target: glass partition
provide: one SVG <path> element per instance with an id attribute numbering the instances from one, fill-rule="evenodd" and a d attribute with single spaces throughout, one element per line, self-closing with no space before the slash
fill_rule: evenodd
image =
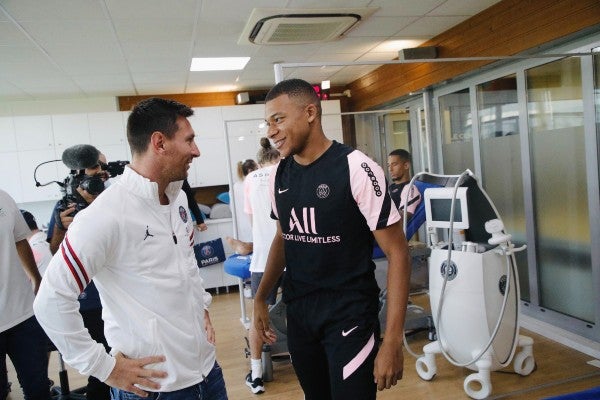
<path id="1" fill-rule="evenodd" d="M 384 116 L 386 131 L 390 132 L 390 151 L 396 149 L 403 149 L 411 152 L 410 141 L 411 132 L 410 127 L 411 126 L 410 121 L 409 110 L 391 113 Z"/>
<path id="2" fill-rule="evenodd" d="M 356 142 L 356 148 L 364 153 L 381 165 L 384 165 L 387 160 L 387 154 L 384 154 L 382 150 L 382 144 L 380 138 L 379 115 L 375 113 L 353 114 L 349 113 L 353 119 Z"/>
<path id="3" fill-rule="evenodd" d="M 424 171 L 429 172 L 431 171 L 430 162 L 430 149 L 428 133 L 427 124 L 427 116 L 424 108 L 419 106 L 418 111 L 418 115 L 417 119 L 418 123 L 418 129 L 420 141 L 420 148 L 419 146 L 421 161 L 421 169 Z"/>
<path id="4" fill-rule="evenodd" d="M 598 135 L 600 135 L 600 55 L 593 55 L 594 73 L 594 91 L 595 111 L 596 133 Z"/>
<path id="5" fill-rule="evenodd" d="M 521 162 L 521 153 L 516 75 L 512 74 L 477 86 L 478 117 L 480 137 L 480 152 L 483 186 L 495 204 L 504 223 L 507 232 L 511 234 L 515 245 L 519 247 L 526 243 L 526 231 Z M 521 291 L 521 299 L 530 300 L 527 258 L 526 252 L 516 253 Z"/>
<path id="6" fill-rule="evenodd" d="M 468 88 L 439 97 L 439 106 L 441 123 L 443 168 L 444 174 L 460 174 L 466 169 L 474 170 L 474 161 L 472 139 L 472 119 L 470 101 L 469 90 Z"/>
<path id="7" fill-rule="evenodd" d="M 586 174 L 581 65 L 580 59 L 573 56 L 526 70 L 528 119 L 534 201 L 534 213 L 537 243 L 537 253 L 540 301 L 540 306 L 587 321 L 593 321 L 595 309 L 593 295 L 587 179 Z"/>

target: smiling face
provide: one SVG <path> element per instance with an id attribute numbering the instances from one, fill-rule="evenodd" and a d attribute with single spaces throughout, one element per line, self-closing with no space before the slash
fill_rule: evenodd
<path id="1" fill-rule="evenodd" d="M 179 116 L 177 122 L 178 130 L 169 138 L 165 136 L 164 148 L 166 159 L 164 171 L 165 177 L 169 182 L 182 180 L 186 179 L 188 175 L 188 171 L 194 158 L 199 156 L 200 152 L 194 140 L 195 134 L 187 118 Z"/>
<path id="2" fill-rule="evenodd" d="M 99 154 L 98 164 L 92 167 L 88 168 L 86 168 L 84 172 L 86 175 L 93 176 L 97 175 L 104 181 L 106 181 L 109 177 L 107 172 L 103 170 L 103 166 L 106 166 L 107 162 L 106 156 L 102 153 Z"/>
<path id="3" fill-rule="evenodd" d="M 282 94 L 266 103 L 265 113 L 268 130 L 267 135 L 279 152 L 282 157 L 286 157 L 297 154 L 301 155 L 307 145 L 311 131 L 311 122 L 315 120 L 316 110 L 314 104 L 307 104 L 302 101 L 302 97 L 297 97 L 291 98 L 286 94 Z"/>

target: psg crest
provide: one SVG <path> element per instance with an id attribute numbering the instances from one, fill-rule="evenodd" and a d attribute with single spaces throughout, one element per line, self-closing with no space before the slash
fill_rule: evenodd
<path id="1" fill-rule="evenodd" d="M 187 215 L 187 210 L 182 206 L 180 206 L 179 209 L 179 213 L 181 218 L 184 223 L 187 223 L 188 216 Z"/>
<path id="2" fill-rule="evenodd" d="M 212 246 L 208 244 L 203 246 L 202 246 L 200 250 L 202 256 L 205 257 L 210 257 L 214 254 L 214 250 Z"/>
<path id="3" fill-rule="evenodd" d="M 203 267 L 225 261 L 225 253 L 221 237 L 216 239 L 194 245 L 194 251 L 197 262 L 199 267 Z"/>

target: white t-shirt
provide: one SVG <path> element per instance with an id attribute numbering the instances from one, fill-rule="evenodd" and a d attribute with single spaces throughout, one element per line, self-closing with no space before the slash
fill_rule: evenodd
<path id="1" fill-rule="evenodd" d="M 31 283 L 21 263 L 15 244 L 29 236 L 30 231 L 15 201 L 4 191 L 0 190 L 0 319 L 0 332 L 4 332 L 33 316 L 33 307 L 34 295 Z"/>
<path id="2" fill-rule="evenodd" d="M 52 254 L 49 247 L 49 244 L 46 240 L 46 236 L 43 232 L 39 231 L 32 235 L 29 239 L 29 243 L 31 247 L 40 275 L 43 276 L 49 263 L 52 258 Z"/>
<path id="3" fill-rule="evenodd" d="M 252 172 L 246 177 L 244 185 L 244 211 L 251 216 L 252 220 L 253 253 L 250 268 L 250 272 L 264 272 L 269 251 L 272 241 L 276 233 L 276 221 L 270 217 L 271 209 L 271 200 L 269 190 L 269 185 L 270 175 L 275 173 L 277 166 L 268 166 Z"/>
<path id="4" fill-rule="evenodd" d="M 238 234 L 237 239 L 246 242 L 253 242 L 252 233 L 251 219 L 244 211 L 244 182 L 238 182 L 240 181 L 234 183 L 233 187 L 233 191 L 235 214 L 236 218 L 237 230 Z"/>

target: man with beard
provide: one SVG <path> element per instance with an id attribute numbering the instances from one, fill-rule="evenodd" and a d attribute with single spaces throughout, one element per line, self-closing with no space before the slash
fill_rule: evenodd
<path id="1" fill-rule="evenodd" d="M 191 398 L 227 399 L 222 372 L 216 361 L 213 329 L 208 312 L 211 296 L 204 290 L 193 249 L 194 229 L 187 208 L 187 198 L 181 188 L 193 160 L 200 152 L 194 140 L 195 134 L 187 118 L 193 114 L 193 110 L 178 102 L 157 98 L 142 100 L 133 108 L 128 120 L 127 135 L 133 158 L 121 177 L 112 184 L 91 204 L 77 214 L 49 266 L 34 306 L 38 319 L 67 362 L 81 373 L 95 376 L 112 387 L 112 399 L 160 398 L 165 400 Z M 93 277 L 102 301 L 106 337 L 112 349 L 111 354 L 88 336 L 77 310 L 77 297 Z"/>

